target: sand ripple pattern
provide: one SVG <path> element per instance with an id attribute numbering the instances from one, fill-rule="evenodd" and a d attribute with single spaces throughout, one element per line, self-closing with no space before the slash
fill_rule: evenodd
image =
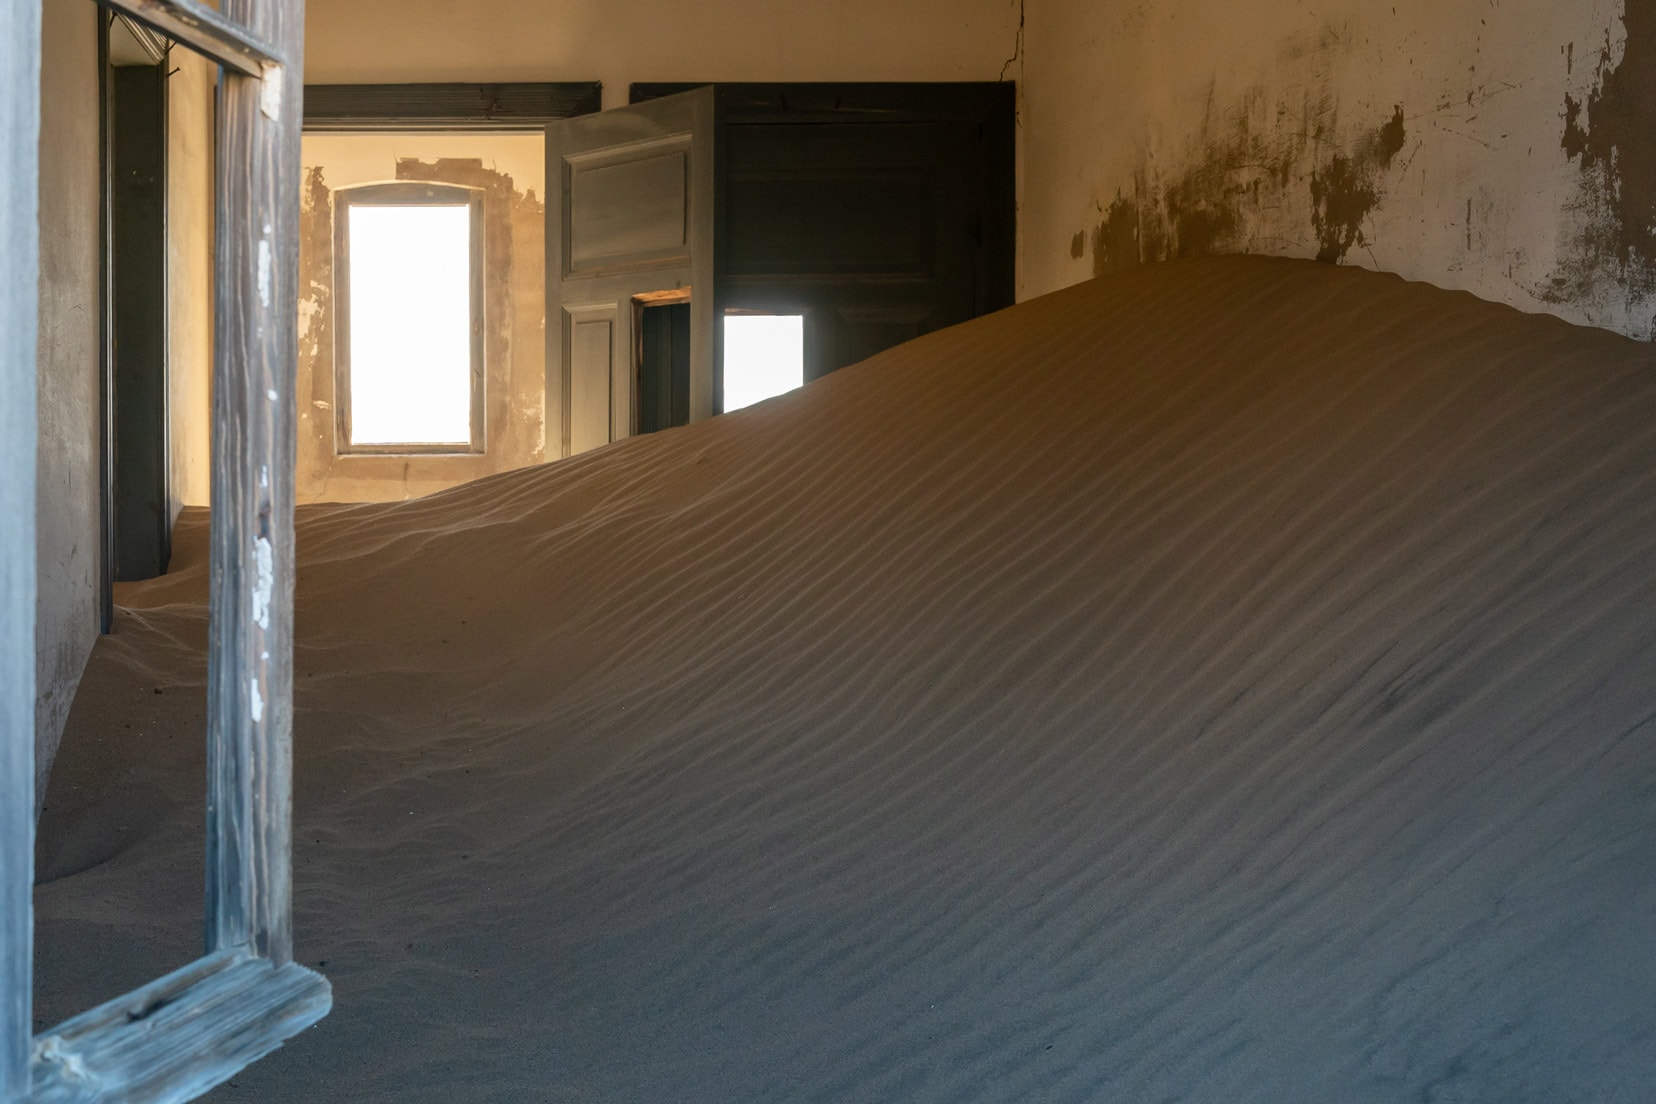
<path id="1" fill-rule="evenodd" d="M 1649 1104 L 1656 1072 L 1656 358 L 1648 346 L 1386 276 L 1292 261 L 1230 258 L 1176 263 L 1091 283 L 922 339 L 755 409 L 401 504 L 301 511 L 297 829 L 300 954 L 335 978 L 336 1013 L 214 1101 L 1067 1102 Z M 45 835 L 84 839 L 109 756 L 88 735 L 170 666 L 177 693 L 200 695 L 200 567 L 130 593 L 129 630 L 101 646 L 77 710 Z M 159 933 L 181 908 L 153 885 L 194 876 L 184 854 L 198 814 L 182 788 L 169 822 L 41 889 L 45 1000 L 75 1001 L 92 985 L 61 964 L 121 906 L 133 917 L 121 970 L 180 952 Z"/>

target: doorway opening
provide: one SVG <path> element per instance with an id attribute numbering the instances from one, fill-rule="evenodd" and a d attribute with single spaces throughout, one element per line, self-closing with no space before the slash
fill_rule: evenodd
<path id="1" fill-rule="evenodd" d="M 724 313 L 722 382 L 723 386 L 723 412 L 731 412 L 798 388 L 804 384 L 804 315 L 797 313 L 778 313 L 732 309 Z"/>
<path id="2" fill-rule="evenodd" d="M 636 346 L 635 353 L 636 371 L 634 432 L 643 434 L 689 424 L 691 393 L 691 311 L 690 288 L 670 290 L 634 296 Z"/>

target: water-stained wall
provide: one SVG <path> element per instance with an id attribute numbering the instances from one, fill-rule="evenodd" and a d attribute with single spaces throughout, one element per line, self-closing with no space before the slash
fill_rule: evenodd
<path id="1" fill-rule="evenodd" d="M 300 299 L 298 389 L 298 501 L 388 501 L 418 496 L 487 475 L 540 462 L 544 457 L 544 141 L 537 135 L 318 134 L 304 137 L 301 209 Z M 486 452 L 474 455 L 340 455 L 335 432 L 333 191 L 351 186 L 397 180 L 435 181 L 483 190 L 485 237 L 485 394 Z"/>
<path id="2" fill-rule="evenodd" d="M 1021 293 L 1031 295 L 1144 261 L 1204 252 L 1261 252 L 1364 265 L 1642 337 L 1652 336 L 1656 289 L 1656 0 L 1340 0 L 1231 3 L 1227 0 L 1155 0 L 1105 5 L 1086 0 L 1028 0 L 1023 64 L 1025 165 L 1021 234 Z"/>

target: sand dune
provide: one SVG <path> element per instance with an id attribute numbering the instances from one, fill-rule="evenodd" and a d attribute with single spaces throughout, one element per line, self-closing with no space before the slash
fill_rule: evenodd
<path id="1" fill-rule="evenodd" d="M 298 954 L 334 980 L 334 1014 L 209 1098 L 227 1102 L 764 1102 L 1649 1102 L 1656 1075 L 1656 357 L 1648 346 L 1385 276 L 1291 261 L 1231 258 L 1176 263 L 1084 285 L 915 342 L 757 408 L 403 504 L 300 510 L 295 874 Z M 199 924 L 204 518 L 186 517 L 174 576 L 123 590 L 118 630 L 96 649 L 49 794 L 41 846 L 39 1015 L 52 1021 L 192 957 Z"/>

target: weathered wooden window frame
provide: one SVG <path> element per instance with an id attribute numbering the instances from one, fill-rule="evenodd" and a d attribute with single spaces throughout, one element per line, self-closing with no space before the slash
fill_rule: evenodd
<path id="1" fill-rule="evenodd" d="M 485 244 L 486 235 L 483 191 L 471 187 L 413 181 L 400 181 L 336 189 L 332 195 L 334 239 L 333 268 L 335 407 L 335 452 L 339 455 L 479 455 L 486 451 Z M 416 207 L 465 205 L 469 208 L 470 409 L 468 442 L 401 442 L 378 444 L 360 444 L 352 442 L 350 247 L 350 209 L 357 206 L 395 206 Z"/>
<path id="2" fill-rule="evenodd" d="M 291 960 L 291 690 L 298 184 L 302 86 L 303 0 L 224 0 L 217 10 L 195 0 L 97 0 L 220 64 L 213 425 L 205 955 L 186 967 L 31 1038 L 34 727 L 35 518 L 40 24 L 41 0 L 0 0 L 0 407 L 0 643 L 0 1100 L 7 1104 L 180 1104 L 215 1086 L 326 1014 L 332 999 L 327 980 Z"/>

